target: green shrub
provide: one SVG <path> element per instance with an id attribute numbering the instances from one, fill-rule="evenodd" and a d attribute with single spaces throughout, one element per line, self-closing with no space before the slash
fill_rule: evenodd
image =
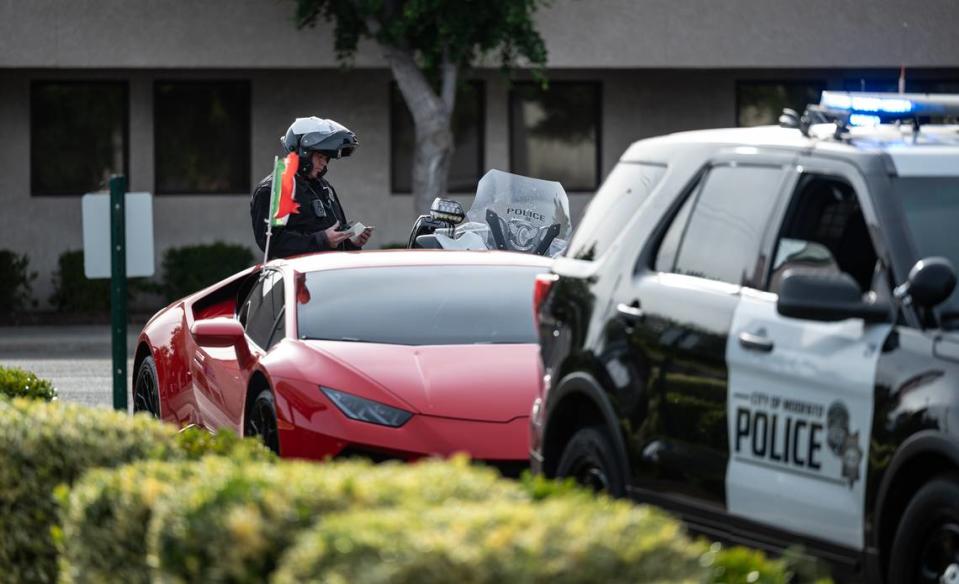
<path id="1" fill-rule="evenodd" d="M 52 491 L 60 483 L 72 484 L 85 470 L 95 467 L 114 466 L 138 459 L 173 455 L 174 428 L 142 416 L 130 417 L 124 413 L 54 402 L 15 400 L 0 406 L 0 534 L 0 574 L 14 582 L 52 582 L 56 580 L 56 554 L 52 533 L 58 526 L 57 505 Z"/>
<path id="2" fill-rule="evenodd" d="M 785 562 L 767 559 L 761 551 L 741 547 L 725 548 L 720 544 L 713 543 L 709 552 L 703 556 L 702 563 L 709 571 L 709 582 L 716 583 L 741 583 L 754 582 L 768 584 L 785 584 L 792 581 Z"/>
<path id="3" fill-rule="evenodd" d="M 58 543 L 60 554 L 60 582 L 76 584 L 117 581 L 131 584 L 151 582 L 147 560 L 146 533 L 154 508 L 162 498 L 175 494 L 195 475 L 222 472 L 232 463 L 215 456 L 199 462 L 142 461 L 114 469 L 96 469 L 88 472 L 64 495 L 62 516 L 63 536 Z"/>
<path id="4" fill-rule="evenodd" d="M 252 265 L 254 261 L 252 252 L 246 246 L 217 242 L 213 244 L 171 248 L 166 251 L 162 263 L 162 290 L 170 301 L 180 298 L 202 289 Z"/>
<path id="5" fill-rule="evenodd" d="M 29 271 L 29 261 L 26 255 L 17 255 L 12 250 L 0 250 L 0 314 L 13 314 L 31 305 L 35 306 L 36 302 L 31 299 L 32 281 L 36 279 L 38 273 Z"/>
<path id="6" fill-rule="evenodd" d="M 154 514 L 148 538 L 151 561 L 159 568 L 161 580 L 204 582 L 263 582 L 298 532 L 328 514 L 348 509 L 399 506 L 422 509 L 448 501 L 523 500 L 527 498 L 516 484 L 501 480 L 495 470 L 470 466 L 467 461 L 459 459 L 452 462 L 428 462 L 412 465 L 389 464 L 373 465 L 367 462 L 344 462 L 325 465 L 289 462 L 273 465 L 236 465 L 228 471 L 198 477 L 178 490 L 177 497 L 160 503 Z"/>
<path id="7" fill-rule="evenodd" d="M 111 580 L 126 583 L 149 582 L 146 548 L 147 528 L 155 506 L 165 497 L 177 494 L 193 476 L 215 476 L 229 472 L 232 464 L 239 462 L 276 461 L 276 455 L 257 440 L 241 438 L 231 432 L 210 433 L 198 428 L 187 428 L 176 435 L 177 446 L 188 459 L 197 460 L 206 455 L 228 456 L 229 460 L 215 456 L 196 462 L 141 461 L 115 469 L 98 469 L 87 472 L 62 498 L 63 538 L 59 541 L 61 581 L 92 584 Z"/>
<path id="8" fill-rule="evenodd" d="M 0 574 L 5 581 L 24 582 L 52 582 L 56 580 L 57 570 L 55 540 L 62 538 L 57 504 L 67 495 L 63 488 L 55 495 L 58 485 L 71 485 L 87 470 L 100 467 L 115 467 L 141 459 L 179 459 L 200 457 L 206 447 L 215 452 L 231 453 L 231 443 L 241 458 L 257 458 L 260 447 L 228 437 L 205 440 L 178 434 L 176 428 L 143 415 L 131 416 L 120 412 L 57 402 L 16 399 L 0 403 L 0 535 Z"/>
<path id="9" fill-rule="evenodd" d="M 84 252 L 80 250 L 66 251 L 58 257 L 58 268 L 53 275 L 54 291 L 50 298 L 50 302 L 59 312 L 82 313 L 104 313 L 110 311 L 110 279 L 87 279 L 84 270 Z"/>
<path id="10" fill-rule="evenodd" d="M 17 368 L 0 366 L 0 397 L 13 398 L 21 397 L 49 401 L 53 400 L 57 395 L 56 389 L 50 381 L 39 378 L 33 373 Z"/>
<path id="11" fill-rule="evenodd" d="M 432 583 L 463 582 L 476 583 L 523 582 L 577 583 L 582 582 L 626 583 L 645 582 L 786 582 L 781 564 L 768 561 L 761 553 L 739 548 L 729 551 L 687 538 L 678 521 L 652 507 L 579 495 L 552 498 L 540 503 L 502 501 L 418 510 L 407 508 L 380 510 L 365 509 L 333 516 L 301 534 L 294 546 L 284 555 L 272 581 L 278 584 L 314 582 L 389 583 Z"/>
<path id="12" fill-rule="evenodd" d="M 214 434 L 195 426 L 181 429 L 175 437 L 175 442 L 178 449 L 188 459 L 196 460 L 208 455 L 219 456 L 227 456 L 234 460 L 271 462 L 277 460 L 277 456 L 258 439 L 252 438 L 243 438 L 228 430 L 221 430 Z"/>
<path id="13" fill-rule="evenodd" d="M 580 582 L 698 582 L 706 569 L 700 566 L 700 558 L 706 551 L 705 545 L 686 539 L 678 522 L 653 509 L 610 500 L 581 497 L 555 497 L 538 504 L 505 501 L 430 509 L 425 512 L 411 509 L 364 510 L 329 518 L 303 534 L 281 562 L 273 580 L 278 584 L 309 582 L 394 583 L 448 583 L 548 582 L 557 584 Z"/>

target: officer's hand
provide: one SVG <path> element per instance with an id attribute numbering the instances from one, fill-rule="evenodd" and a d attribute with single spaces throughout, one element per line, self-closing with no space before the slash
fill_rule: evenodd
<path id="1" fill-rule="evenodd" d="M 335 248 L 350 236 L 348 231 L 337 231 L 340 225 L 338 221 L 334 225 L 323 231 L 331 248 Z"/>
<path id="2" fill-rule="evenodd" d="M 366 227 L 360 234 L 353 238 L 351 238 L 351 242 L 355 245 L 361 247 L 369 240 L 371 236 L 374 229 L 373 227 Z"/>

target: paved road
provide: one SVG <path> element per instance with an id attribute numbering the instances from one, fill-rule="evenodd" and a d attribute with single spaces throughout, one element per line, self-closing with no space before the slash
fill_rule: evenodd
<path id="1" fill-rule="evenodd" d="M 34 372 L 40 377 L 52 381 L 57 388 L 61 400 L 103 407 L 112 407 L 112 359 L 110 326 L 42 326 L 0 327 L 0 365 L 18 367 Z M 128 332 L 128 344 L 127 389 L 129 393 L 133 353 L 136 337 L 142 326 L 130 324 Z"/>

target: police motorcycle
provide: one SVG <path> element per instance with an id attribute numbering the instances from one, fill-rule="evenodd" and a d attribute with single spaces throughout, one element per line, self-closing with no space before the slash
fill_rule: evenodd
<path id="1" fill-rule="evenodd" d="M 420 215 L 413 224 L 408 244 L 409 248 L 422 248 L 456 250 L 508 250 L 554 257 L 565 251 L 571 229 L 568 196 L 560 183 L 513 174 L 493 169 L 486 173 L 479 182 L 474 200 L 467 213 L 458 201 L 437 197 L 433 202 L 428 214 Z"/>

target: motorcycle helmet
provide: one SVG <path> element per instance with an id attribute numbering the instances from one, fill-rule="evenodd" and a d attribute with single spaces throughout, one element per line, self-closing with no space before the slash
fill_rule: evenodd
<path id="1" fill-rule="evenodd" d="M 286 151 L 296 153 L 299 158 L 298 171 L 306 175 L 312 168 L 312 152 L 320 152 L 332 160 L 344 157 L 350 156 L 358 146 L 358 142 L 354 133 L 344 126 L 332 120 L 313 117 L 297 118 L 291 125 L 281 140 Z"/>

